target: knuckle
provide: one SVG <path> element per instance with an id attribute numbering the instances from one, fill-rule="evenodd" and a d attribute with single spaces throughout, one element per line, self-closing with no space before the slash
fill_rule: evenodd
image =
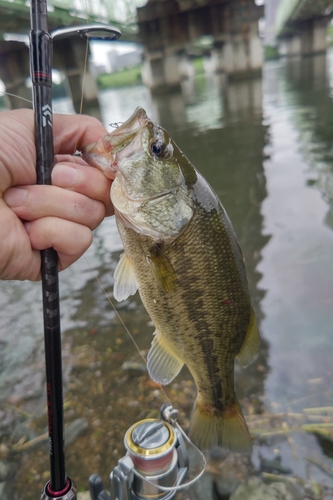
<path id="1" fill-rule="evenodd" d="M 88 224 L 86 224 L 91 230 L 95 229 L 102 221 L 104 219 L 105 215 L 105 207 L 103 203 L 95 200 L 91 202 L 90 207 L 88 210 L 89 220 L 87 219 Z"/>

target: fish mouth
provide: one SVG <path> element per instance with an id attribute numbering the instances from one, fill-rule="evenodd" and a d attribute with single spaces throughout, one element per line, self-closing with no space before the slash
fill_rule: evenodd
<path id="1" fill-rule="evenodd" d="M 138 107 L 128 120 L 118 127 L 111 133 L 104 135 L 96 142 L 85 147 L 82 152 L 82 157 L 88 164 L 101 170 L 107 178 L 114 180 L 118 169 L 118 160 L 124 157 L 129 157 L 142 149 L 141 138 L 141 134 L 142 130 L 149 120 L 145 111 L 143 108 Z"/>

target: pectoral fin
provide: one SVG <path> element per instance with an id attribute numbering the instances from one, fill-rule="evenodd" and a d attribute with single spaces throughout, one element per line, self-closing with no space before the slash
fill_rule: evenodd
<path id="1" fill-rule="evenodd" d="M 155 332 L 152 344 L 147 357 L 147 367 L 149 375 L 155 382 L 165 385 L 172 381 L 180 371 L 184 363 L 181 359 L 177 357 L 157 331 Z"/>
<path id="2" fill-rule="evenodd" d="M 158 244 L 150 248 L 149 252 L 146 257 L 147 261 L 149 265 L 153 275 L 160 288 L 167 293 L 171 293 L 175 291 L 177 284 L 177 278 L 173 268 L 168 258 L 164 254 Z"/>
<path id="3" fill-rule="evenodd" d="M 238 352 L 237 358 L 241 366 L 245 367 L 251 363 L 257 357 L 260 343 L 260 339 L 257 325 L 253 309 L 251 307 L 251 314 L 248 329 L 241 348 L 239 354 Z"/>
<path id="4" fill-rule="evenodd" d="M 129 259 L 125 252 L 121 256 L 116 268 L 114 275 L 114 287 L 113 291 L 114 297 L 118 302 L 122 301 L 126 299 L 131 295 L 135 294 L 138 288 L 138 285 L 134 273 L 133 268 Z"/>

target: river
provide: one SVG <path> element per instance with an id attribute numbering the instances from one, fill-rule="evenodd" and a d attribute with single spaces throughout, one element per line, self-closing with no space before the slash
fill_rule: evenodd
<path id="1" fill-rule="evenodd" d="M 244 254 L 252 298 L 259 325 L 262 341 L 258 359 L 246 371 L 236 365 L 236 387 L 243 408 L 257 437 L 256 415 L 275 415 L 278 423 L 266 419 L 268 433 L 276 424 L 282 429 L 294 425 L 287 418 L 301 419 L 310 408 L 329 407 L 322 420 L 329 419 L 333 398 L 333 149 L 333 52 L 323 56 L 266 62 L 262 78 L 226 83 L 222 75 L 201 75 L 183 83 L 182 92 L 153 98 L 144 86 L 103 91 L 99 95 L 104 125 L 126 120 L 138 104 L 145 108 L 149 116 L 166 128 L 174 140 L 215 189 L 230 216 Z M 123 454 L 122 435 L 131 424 L 147 416 L 156 415 L 166 397 L 148 379 L 140 356 L 97 280 L 112 300 L 113 272 L 122 249 L 114 218 L 104 221 L 95 232 L 94 242 L 83 258 L 60 275 L 61 309 L 64 357 L 65 421 L 69 424 L 79 418 L 85 418 L 79 437 L 66 447 L 68 474 L 85 490 L 88 476 L 97 471 L 107 483 L 108 474 Z M 47 445 L 24 448 L 23 444 L 46 432 L 41 286 L 37 283 L 0 282 L 0 492 L 14 500 L 38 499 L 40 489 L 49 477 Z M 262 470 L 262 456 L 268 459 L 278 458 L 292 477 L 310 478 L 306 459 L 310 457 L 332 467 L 332 443 L 310 433 L 296 432 L 280 437 L 256 438 L 251 462 L 256 472 Z M 137 295 L 115 307 L 141 350 L 146 353 L 149 348 L 153 329 Z M 173 404 L 180 409 L 180 422 L 186 429 L 196 391 L 185 368 L 166 391 Z M 310 480 L 332 485 L 333 481 L 316 469 L 311 470 Z M 55 112 L 71 112 L 71 104 L 65 99 L 54 103 Z M 23 447 L 19 453 L 7 453 L 14 446 Z M 185 498 L 201 498 L 198 491 Z"/>

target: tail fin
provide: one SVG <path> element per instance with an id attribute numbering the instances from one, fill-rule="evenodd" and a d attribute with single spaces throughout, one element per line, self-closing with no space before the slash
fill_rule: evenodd
<path id="1" fill-rule="evenodd" d="M 202 450 L 210 450 L 215 446 L 219 446 L 233 451 L 242 452 L 250 452 L 252 448 L 251 438 L 241 409 L 236 398 L 234 405 L 222 411 L 222 412 L 213 407 L 209 407 L 200 404 L 200 395 L 198 395 L 193 411 L 191 419 L 189 435 L 192 441 Z"/>

